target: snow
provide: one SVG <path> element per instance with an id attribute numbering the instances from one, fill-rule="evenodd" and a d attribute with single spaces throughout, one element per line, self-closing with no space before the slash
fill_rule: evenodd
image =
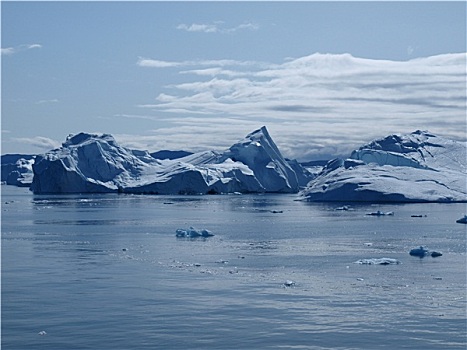
<path id="1" fill-rule="evenodd" d="M 82 133 L 75 135 L 69 135 L 61 147 L 38 157 L 33 167 L 34 174 L 31 189 L 34 193 L 61 193 L 114 192 L 160 194 L 200 194 L 270 192 L 295 193 L 299 191 L 300 183 L 305 184 L 312 176 L 297 163 L 292 161 L 293 167 L 283 157 L 264 126 L 250 134 L 223 152 L 208 151 L 191 154 L 175 159 L 155 159 L 148 152 L 131 150 L 120 146 L 110 134 L 92 134 Z M 298 177 L 296 171 L 300 173 Z"/>
<path id="2" fill-rule="evenodd" d="M 385 138 L 373 141 L 352 152 L 349 159 L 335 159 L 329 162 L 318 176 L 309 183 L 307 187 L 301 193 L 302 198 L 311 201 L 350 201 L 373 202 L 460 202 L 467 201 L 466 176 L 467 169 L 466 150 L 466 144 L 442 138 L 427 132 L 417 130 L 409 135 L 391 135 Z"/>

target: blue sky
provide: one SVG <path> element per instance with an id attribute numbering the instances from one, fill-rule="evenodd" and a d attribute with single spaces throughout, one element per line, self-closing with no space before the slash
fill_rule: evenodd
<path id="1" fill-rule="evenodd" d="M 187 150 L 224 149 L 251 131 L 265 124 L 285 156 L 302 159 L 317 159 L 337 155 L 347 155 L 355 148 L 377 137 L 423 129 L 451 138 L 466 141 L 466 2 L 65 2 L 1 2 L 2 92 L 2 153 L 41 153 L 60 145 L 68 134 L 82 132 L 111 133 L 125 146 L 153 151 L 164 149 L 183 149 Z"/>

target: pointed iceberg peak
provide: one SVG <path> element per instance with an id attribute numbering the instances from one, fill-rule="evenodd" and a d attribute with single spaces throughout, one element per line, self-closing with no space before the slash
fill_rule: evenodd
<path id="1" fill-rule="evenodd" d="M 299 186 L 296 173 L 284 158 L 269 134 L 268 129 L 264 126 L 250 133 L 243 139 L 231 146 L 224 154 L 225 157 L 230 158 L 235 161 L 239 161 L 247 165 L 254 173 L 261 184 L 271 192 L 296 192 Z"/>
<path id="2" fill-rule="evenodd" d="M 267 149 L 268 155 L 274 158 L 279 158 L 285 161 L 282 155 L 277 147 L 275 143 L 272 139 L 265 125 L 249 134 L 246 137 L 235 144 L 229 150 L 234 153 L 250 153 L 250 155 L 254 155 L 254 147 L 262 147 Z M 240 148 L 247 149 L 245 148 L 252 147 L 250 151 L 245 152 L 245 150 L 241 151 Z M 256 159 L 257 162 L 260 159 Z"/>
<path id="3" fill-rule="evenodd" d="M 243 139 L 232 145 L 226 155 L 241 161 L 249 166 L 261 163 L 268 164 L 273 159 L 280 159 L 285 161 L 277 147 L 269 134 L 266 127 L 262 126 L 261 128 L 250 133 Z"/>
<path id="4" fill-rule="evenodd" d="M 267 129 L 266 126 L 262 126 L 262 127 L 248 134 L 245 138 L 248 139 L 252 140 L 252 141 L 263 137 L 268 139 L 272 139 L 271 138 Z"/>

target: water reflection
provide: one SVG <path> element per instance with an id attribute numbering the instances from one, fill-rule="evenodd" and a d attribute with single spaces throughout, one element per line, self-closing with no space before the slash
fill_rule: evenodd
<path id="1" fill-rule="evenodd" d="M 39 220 L 34 220 L 33 224 L 42 225 L 75 225 L 82 226 L 80 225 L 103 226 L 109 226 L 114 225 L 129 224 L 131 223 L 136 224 L 136 221 L 130 221 L 126 220 L 124 221 L 116 219 L 103 219 L 83 220 L 85 219 L 77 220 L 70 220 L 48 219 L 37 219 Z"/>
<path id="2" fill-rule="evenodd" d="M 27 199 L 28 211 L 6 213 L 5 227 L 9 233 L 4 242 L 2 276 L 6 303 L 2 317 L 5 327 L 2 331 L 8 348 L 65 348 L 112 349 L 152 349 L 156 347 L 180 349 L 231 348 L 355 348 L 370 349 L 399 347 L 432 349 L 465 348 L 465 228 L 455 223 L 459 211 L 466 206 L 445 205 L 429 212 L 430 206 L 400 206 L 383 210 L 397 212 L 389 221 L 364 216 L 370 208 L 354 206 L 354 211 L 334 210 L 342 204 L 324 205 L 293 201 L 293 195 L 171 197 L 167 196 L 91 196 L 34 196 Z M 212 230 L 217 236 L 204 240 L 180 240 L 175 237 L 175 230 L 192 225 Z M 419 242 L 446 252 L 442 258 L 420 261 L 409 256 L 408 250 Z M 352 263 L 359 259 L 385 256 L 400 259 L 403 263 L 396 266 L 363 266 Z M 49 343 L 31 347 L 21 346 L 27 336 Z M 427 219 L 414 221 L 409 215 L 421 211 L 429 213 Z M 294 287 L 284 288 L 284 281 L 294 280 Z M 38 337 L 37 332 L 47 330 L 48 337 Z"/>

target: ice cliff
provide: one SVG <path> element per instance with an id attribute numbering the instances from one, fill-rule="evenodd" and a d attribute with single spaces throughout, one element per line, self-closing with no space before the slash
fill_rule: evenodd
<path id="1" fill-rule="evenodd" d="M 309 180 L 311 175 L 294 163 L 290 163 L 284 159 L 265 127 L 251 133 L 224 152 L 209 151 L 191 154 L 175 159 L 156 159 L 147 152 L 131 150 L 120 146 L 110 134 L 97 135 L 84 133 L 69 136 L 61 147 L 37 157 L 33 166 L 34 178 L 30 189 L 35 193 L 60 193 L 113 192 L 161 194 L 192 194 L 248 192 L 298 192 L 300 185 L 304 186 Z M 294 169 L 302 171 L 299 177 Z"/>
<path id="2" fill-rule="evenodd" d="M 466 144 L 442 138 L 425 131 L 419 130 L 407 135 L 392 135 L 369 143 L 352 152 L 349 159 L 335 159 L 329 162 L 318 176 L 299 194 L 308 201 L 351 201 L 374 202 L 452 202 L 467 201 L 467 173 Z"/>

